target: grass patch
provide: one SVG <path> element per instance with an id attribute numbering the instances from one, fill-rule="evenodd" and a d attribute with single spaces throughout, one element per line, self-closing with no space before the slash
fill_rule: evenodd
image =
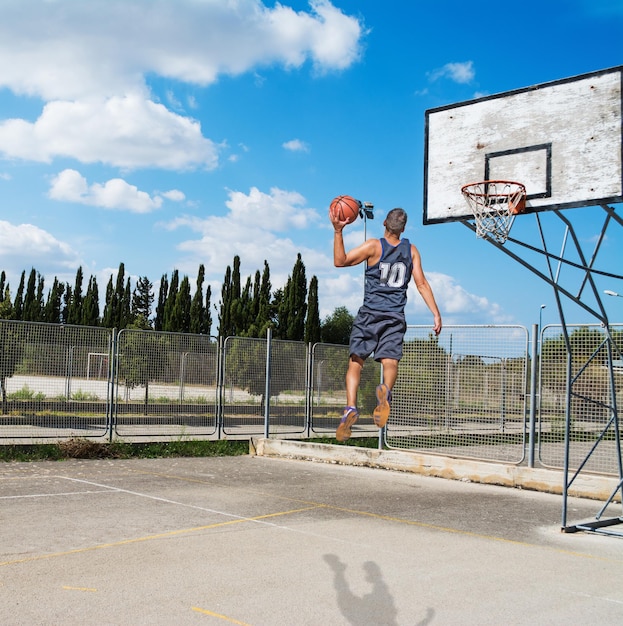
<path id="1" fill-rule="evenodd" d="M 306 442 L 336 445 L 341 445 L 353 447 L 358 447 L 378 449 L 379 443 L 378 435 L 375 437 L 353 437 L 345 442 L 339 442 L 333 437 L 320 437 L 306 440 Z"/>
<path id="2" fill-rule="evenodd" d="M 94 441 L 82 438 L 73 438 L 56 443 L 50 444 L 16 445 L 0 445 L 0 461 L 60 461 L 70 459 L 115 459 L 193 457 L 209 457 L 247 455 L 249 451 L 249 442 L 245 440 L 223 440 L 211 441 L 189 440 L 179 440 L 168 442 L 130 443 L 121 441 L 105 442 Z"/>

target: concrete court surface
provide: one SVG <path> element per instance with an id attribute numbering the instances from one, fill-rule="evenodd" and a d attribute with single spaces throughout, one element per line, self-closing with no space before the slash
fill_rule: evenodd
<path id="1" fill-rule="evenodd" d="M 561 496 L 371 468 L 277 458 L 241 457 L 0 463 L 0 624 L 221 625 L 415 625 L 623 624 L 623 539 L 588 533 L 560 533 Z M 594 501 L 573 498 L 570 505 L 574 516 L 592 518 L 598 506 Z"/>

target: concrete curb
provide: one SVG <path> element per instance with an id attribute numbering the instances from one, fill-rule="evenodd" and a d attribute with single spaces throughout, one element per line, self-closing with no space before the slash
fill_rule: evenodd
<path id="1" fill-rule="evenodd" d="M 385 450 L 277 439 L 253 438 L 250 442 L 250 455 L 285 458 L 368 467 L 415 473 L 420 475 L 512 487 L 562 495 L 563 481 L 563 471 L 499 463 L 423 454 L 409 451 Z M 569 491 L 570 496 L 606 501 L 619 483 L 617 478 L 582 473 L 575 480 Z"/>

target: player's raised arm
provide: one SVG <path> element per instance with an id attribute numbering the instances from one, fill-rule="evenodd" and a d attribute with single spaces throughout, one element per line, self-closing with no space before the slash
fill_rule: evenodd
<path id="1" fill-rule="evenodd" d="M 418 291 L 433 315 L 434 320 L 433 330 L 437 336 L 441 332 L 442 326 L 442 321 L 439 309 L 436 302 L 432 289 L 423 271 L 421 263 L 421 258 L 419 252 L 415 246 L 411 244 L 412 261 L 413 265 L 412 270 L 412 275 Z"/>

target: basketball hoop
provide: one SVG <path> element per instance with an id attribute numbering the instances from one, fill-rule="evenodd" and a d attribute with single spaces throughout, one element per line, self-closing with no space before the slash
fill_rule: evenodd
<path id="1" fill-rule="evenodd" d="M 477 236 L 482 238 L 490 234 L 497 242 L 502 243 L 506 241 L 515 216 L 525 210 L 526 196 L 525 186 L 521 183 L 498 180 L 489 180 L 464 185 L 461 190 L 473 213 L 475 219 Z"/>

